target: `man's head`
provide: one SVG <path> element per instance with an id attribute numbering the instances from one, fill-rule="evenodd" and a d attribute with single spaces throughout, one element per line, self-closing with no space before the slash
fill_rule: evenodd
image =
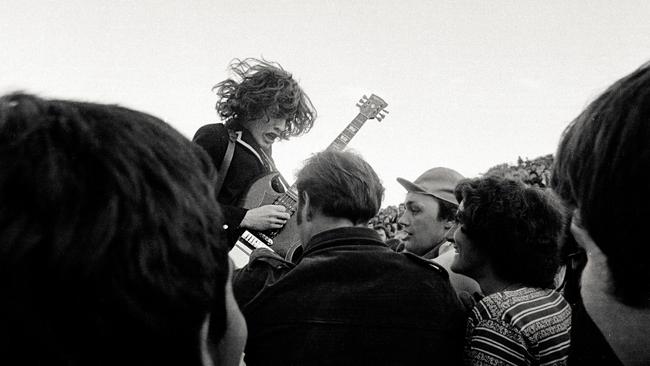
<path id="1" fill-rule="evenodd" d="M 242 60 L 236 59 L 231 63 L 230 68 L 234 75 L 234 79 L 228 79 L 218 84 L 214 87 L 219 98 L 216 107 L 219 116 L 230 123 L 237 122 L 249 130 L 258 144 L 264 148 L 269 148 L 276 139 L 286 139 L 292 136 L 298 136 L 309 131 L 316 117 L 316 111 L 308 97 L 294 78 L 277 63 L 250 58 Z"/>
<path id="2" fill-rule="evenodd" d="M 498 177 L 487 177 L 462 181 L 456 188 L 456 198 L 461 202 L 457 215 L 458 225 L 452 236 L 457 253 L 451 266 L 453 271 L 473 278 L 478 281 L 493 273 L 502 281 L 533 287 L 551 288 L 558 267 L 559 249 L 558 243 L 563 229 L 563 216 L 557 203 L 553 201 L 549 194 L 537 188 L 529 188 L 520 182 Z"/>
<path id="3" fill-rule="evenodd" d="M 228 256 L 222 230 L 222 216 L 214 197 L 215 172 L 206 154 L 169 126 L 155 117 L 117 106 L 43 99 L 21 93 L 0 97 L 0 286 L 3 290 L 3 299 L 0 303 L 0 355 L 19 355 L 25 364 L 178 364 L 198 365 L 217 346 L 206 341 L 206 332 L 218 343 L 232 323 L 241 323 L 241 312 L 227 300 Z"/>
<path id="4" fill-rule="evenodd" d="M 404 204 L 406 209 L 397 222 L 402 226 L 402 230 L 405 234 L 404 244 L 406 250 L 415 254 L 423 255 L 430 251 L 436 246 L 444 242 L 446 233 L 453 226 L 455 213 L 458 203 L 454 194 L 454 188 L 464 177 L 450 168 L 438 167 L 426 171 L 413 182 L 397 177 L 398 182 L 407 189 L 407 193 Z"/>
<path id="5" fill-rule="evenodd" d="M 328 150 L 316 154 L 307 159 L 303 167 L 298 174 L 296 183 L 299 195 L 298 224 L 303 232 L 303 244 L 316 232 L 310 232 L 310 222 L 316 216 L 346 220 L 352 225 L 366 225 L 368 221 L 376 215 L 381 206 L 384 190 L 379 178 L 371 166 L 357 154 L 348 151 L 342 152 Z"/>
<path id="6" fill-rule="evenodd" d="M 551 183 L 553 188 L 571 208 L 575 208 L 580 221 L 576 227 L 585 229 L 606 258 L 602 263 L 607 263 L 613 281 L 611 290 L 620 300 L 629 305 L 650 305 L 650 284 L 647 280 L 650 276 L 648 234 L 646 226 L 650 219 L 650 191 L 648 187 L 650 174 L 650 62 L 615 83 L 589 105 L 565 130 L 558 148 Z"/>

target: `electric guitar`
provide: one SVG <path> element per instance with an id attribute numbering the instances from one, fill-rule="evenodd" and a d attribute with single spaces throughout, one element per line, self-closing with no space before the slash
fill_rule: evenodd
<path id="1" fill-rule="evenodd" d="M 260 178 L 251 185 L 240 206 L 249 209 L 271 204 L 284 206 L 291 217 L 287 222 L 284 227 L 278 230 L 271 230 L 262 232 L 250 230 L 245 231 L 238 239 L 234 247 L 247 256 L 256 248 L 267 248 L 274 251 L 287 260 L 291 261 L 299 257 L 302 253 L 301 243 L 297 227 L 296 218 L 294 214 L 297 208 L 298 194 L 295 182 L 291 187 L 285 189 L 279 179 L 280 173 L 274 172 Z M 368 119 L 376 119 L 380 122 L 385 116 L 387 103 L 379 97 L 373 94 L 369 98 L 364 95 L 357 105 L 360 109 L 359 113 L 326 149 L 343 150 Z"/>

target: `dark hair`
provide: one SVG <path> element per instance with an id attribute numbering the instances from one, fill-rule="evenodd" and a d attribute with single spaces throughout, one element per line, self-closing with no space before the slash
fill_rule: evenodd
<path id="1" fill-rule="evenodd" d="M 613 291 L 622 301 L 629 305 L 646 303 L 650 293 L 650 267 L 648 263 L 650 248 L 646 226 L 650 218 L 650 191 L 647 186 L 650 181 L 650 62 L 616 82 L 590 104 L 565 130 L 558 148 L 551 183 L 554 190 L 569 204 L 579 209 L 581 223 L 605 255 L 613 277 Z"/>
<path id="2" fill-rule="evenodd" d="M 348 151 L 342 152 L 329 150 L 315 154 L 306 161 L 304 167 L 299 171 L 296 183 L 299 194 L 303 197 L 304 191 L 308 193 L 311 205 L 321 210 L 323 214 L 332 217 L 341 217 L 349 219 L 355 224 L 365 224 L 376 215 L 381 206 L 384 190 L 379 178 L 371 166 L 360 156 Z"/>
<path id="3" fill-rule="evenodd" d="M 98 365 L 132 364 L 145 365 L 200 364 L 199 333 L 208 313 L 212 313 L 211 335 L 223 336 L 226 327 L 225 286 L 228 273 L 227 250 L 223 240 L 222 217 L 214 196 L 215 171 L 204 151 L 155 117 L 117 106 L 48 99 L 17 93 L 0 97 L 0 286 L 3 298 L 0 304 L 0 354 L 19 357 L 25 364 Z"/>
<path id="4" fill-rule="evenodd" d="M 317 115 L 316 111 L 307 95 L 289 73 L 276 63 L 250 58 L 242 60 L 236 59 L 231 62 L 230 69 L 235 76 L 235 79 L 228 79 L 219 83 L 214 87 L 219 98 L 216 107 L 219 116 L 226 121 L 237 121 L 241 124 L 248 121 L 261 118 L 287 118 L 287 129 L 281 138 L 287 139 L 292 136 L 299 136 L 310 130 Z"/>
<path id="5" fill-rule="evenodd" d="M 459 206 L 450 202 L 436 198 L 437 197 L 432 197 L 438 202 L 439 208 L 438 215 L 437 217 L 438 221 L 443 221 L 454 220 L 458 207 Z"/>
<path id="6" fill-rule="evenodd" d="M 459 202 L 463 203 L 463 211 L 459 211 L 458 218 L 463 231 L 476 247 L 488 257 L 494 265 L 495 272 L 504 280 L 521 283 L 531 287 L 552 288 L 554 279 L 559 263 L 559 242 L 563 225 L 563 216 L 557 205 L 540 189 L 526 187 L 523 183 L 498 177 L 486 177 L 462 181 L 456 186 L 455 194 Z"/>

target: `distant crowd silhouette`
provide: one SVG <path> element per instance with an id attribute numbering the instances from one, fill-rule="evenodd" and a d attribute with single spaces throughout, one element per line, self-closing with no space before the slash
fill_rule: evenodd
<path id="1" fill-rule="evenodd" d="M 276 142 L 309 133 L 317 118 L 316 109 L 294 77 L 277 63 L 254 59 L 233 60 L 232 77 L 216 84 L 216 109 L 223 122 L 201 126 L 191 141 L 155 116 L 119 106 L 71 100 L 48 99 L 19 91 L 0 96 L 0 361 L 10 365 L 503 365 L 650 365 L 650 286 L 649 245 L 644 228 L 650 216 L 650 63 L 616 81 L 593 101 L 565 128 L 555 155 L 497 165 L 479 177 L 466 178 L 450 167 L 433 166 L 414 179 L 396 178 L 404 189 L 404 202 L 381 208 L 385 190 L 374 168 L 357 153 L 327 149 L 308 157 L 291 186 L 278 174 L 271 149 Z M 282 199 L 250 207 L 244 200 L 252 184 L 271 175 L 267 189 L 283 193 Z M 301 249 L 290 254 L 275 251 L 273 237 L 290 226 Z M 248 254 L 248 263 L 238 269 L 231 257 L 238 246 Z M 412 152 L 436 162 L 426 152 Z"/>

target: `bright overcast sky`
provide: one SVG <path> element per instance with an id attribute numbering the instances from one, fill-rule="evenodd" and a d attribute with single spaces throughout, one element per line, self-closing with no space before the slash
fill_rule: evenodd
<path id="1" fill-rule="evenodd" d="M 390 113 L 382 123 L 370 120 L 349 145 L 372 163 L 387 189 L 384 205 L 401 203 L 405 194 L 395 177 L 413 179 L 430 167 L 448 166 L 467 176 L 476 176 L 496 164 L 515 161 L 518 156 L 532 158 L 554 152 L 562 130 L 592 98 L 617 79 L 650 59 L 650 1 L 403 1 L 387 0 L 361 1 L 336 0 L 234 1 L 121 1 L 117 0 L 3 1 L 0 12 L 0 92 L 24 90 L 48 97 L 69 98 L 126 105 L 161 117 L 190 138 L 202 124 L 215 122 L 213 85 L 227 77 L 227 65 L 233 58 L 260 57 L 279 62 L 296 76 L 320 113 L 313 130 L 303 137 L 274 145 L 274 156 L 280 170 L 290 182 L 302 161 L 315 151 L 324 149 L 359 112 L 355 104 L 362 95 L 374 93 L 386 100 Z"/>

